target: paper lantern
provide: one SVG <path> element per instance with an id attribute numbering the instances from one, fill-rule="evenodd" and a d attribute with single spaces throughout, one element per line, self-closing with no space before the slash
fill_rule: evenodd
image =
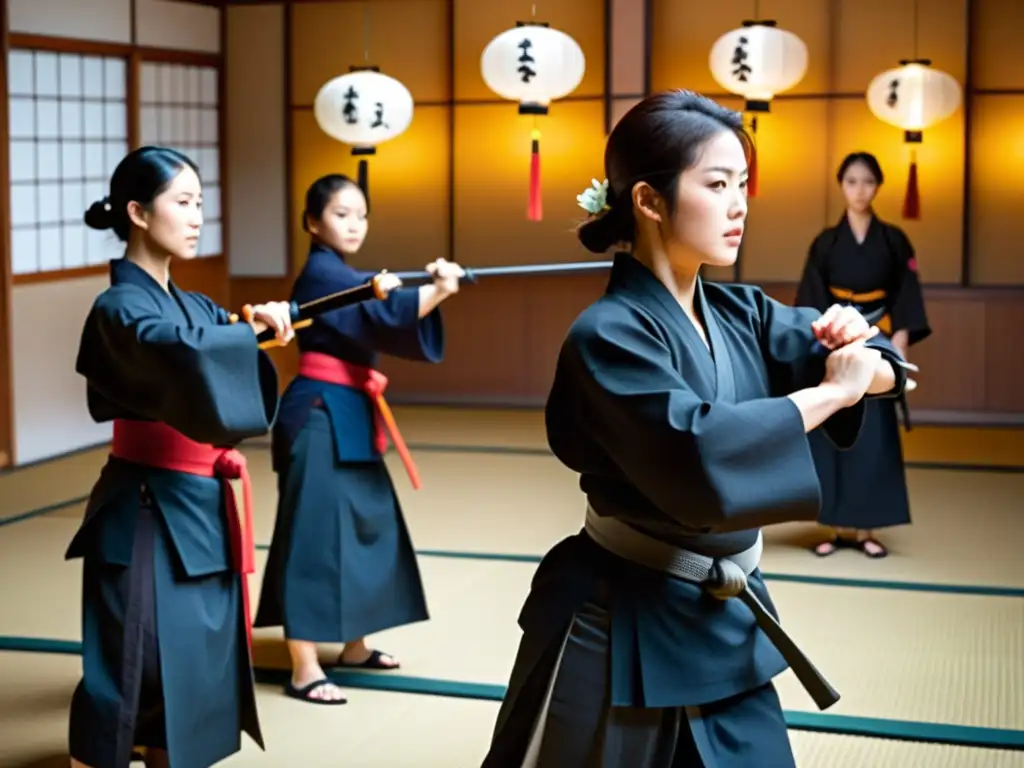
<path id="1" fill-rule="evenodd" d="M 716 40 L 709 54 L 709 67 L 716 82 L 728 91 L 745 97 L 745 112 L 769 112 L 771 99 L 776 95 L 792 88 L 802 80 L 808 67 L 808 53 L 806 45 L 797 35 L 777 28 L 775 20 L 743 21 L 741 27 L 727 32 Z M 756 197 L 758 186 L 756 151 L 750 159 L 748 194 Z M 756 134 L 756 116 L 752 122 L 752 133 Z"/>
<path id="2" fill-rule="evenodd" d="M 912 145 L 907 189 L 903 209 L 903 218 L 916 219 L 920 217 L 920 200 L 915 145 L 922 142 L 924 131 L 952 115 L 961 104 L 962 92 L 959 83 L 949 74 L 931 67 L 928 59 L 900 60 L 900 66 L 881 73 L 870 82 L 866 92 L 866 98 L 869 109 L 880 120 L 903 130 L 905 143 Z"/>
<path id="3" fill-rule="evenodd" d="M 314 116 L 321 129 L 331 137 L 352 147 L 352 155 L 360 156 L 358 177 L 360 186 L 369 200 L 368 166 L 364 156 L 374 155 L 378 145 L 398 136 L 407 130 L 413 118 L 414 104 L 411 93 L 400 81 L 379 72 L 378 67 L 351 67 L 350 72 L 332 79 L 320 88 L 314 102 Z"/>
<path id="4" fill-rule="evenodd" d="M 541 116 L 548 114 L 550 102 L 571 94 L 579 85 L 585 72 L 585 59 L 582 49 L 572 37 L 541 22 L 517 22 L 516 27 L 502 32 L 490 41 L 481 55 L 481 72 L 486 85 L 500 97 L 519 103 L 518 114 Z M 528 217 L 538 222 L 542 217 L 540 174 L 540 132 L 535 126 L 531 134 L 531 154 Z"/>
<path id="5" fill-rule="evenodd" d="M 747 111 L 768 112 L 772 97 L 792 88 L 802 80 L 808 67 L 808 53 L 806 45 L 796 34 L 776 28 L 774 21 L 744 21 L 742 27 L 725 33 L 713 44 L 709 56 L 709 67 L 716 82 L 728 91 L 744 97 Z"/>

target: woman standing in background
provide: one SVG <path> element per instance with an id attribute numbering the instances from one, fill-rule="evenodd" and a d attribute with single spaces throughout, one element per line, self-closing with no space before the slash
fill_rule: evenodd
<path id="1" fill-rule="evenodd" d="M 823 310 L 836 302 L 853 305 L 885 334 L 905 358 L 909 347 L 930 336 L 914 251 L 904 231 L 877 218 L 872 206 L 884 176 L 876 157 L 863 151 L 847 155 L 836 174 L 846 200 L 846 211 L 838 224 L 819 233 L 811 247 L 794 303 Z M 821 524 L 836 529 L 832 537 L 813 548 L 816 555 L 827 556 L 844 547 L 856 548 L 872 559 L 887 556 L 887 550 L 873 535 L 876 529 L 911 523 L 909 502 L 895 400 L 877 398 L 866 402 L 865 420 L 859 441 L 849 450 L 839 450 L 817 430 L 809 435 L 822 490 Z M 900 401 L 906 417 L 906 400 Z"/>

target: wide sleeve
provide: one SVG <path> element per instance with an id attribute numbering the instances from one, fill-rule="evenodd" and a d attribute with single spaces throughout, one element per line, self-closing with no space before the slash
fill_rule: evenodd
<path id="1" fill-rule="evenodd" d="M 163 422 L 196 441 L 227 446 L 246 438 L 265 434 L 273 424 L 278 408 L 278 376 L 270 358 L 258 348 L 254 332 L 248 324 L 199 323 L 194 327 L 176 324 L 164 317 L 155 301 L 144 292 L 130 287 L 116 287 L 99 296 L 85 323 L 75 370 L 88 381 L 90 413 L 100 422 L 129 412 L 139 418 Z"/>
<path id="2" fill-rule="evenodd" d="M 314 322 L 327 327 L 345 338 L 373 351 L 405 359 L 435 363 L 443 359 L 445 344 L 443 324 L 440 310 L 436 309 L 423 318 L 419 318 L 419 288 L 401 288 L 390 293 L 386 300 L 373 300 L 331 311 L 316 317 Z M 296 285 L 294 300 L 301 303 L 365 283 L 373 275 L 357 272 L 338 259 L 330 257 L 309 263 Z"/>
<path id="3" fill-rule="evenodd" d="M 815 338 L 811 325 L 821 314 L 819 310 L 806 307 L 790 307 L 755 289 L 754 301 L 757 308 L 758 326 L 762 350 L 769 375 L 769 390 L 774 395 L 787 395 L 793 392 L 820 384 L 825 377 L 827 356 L 831 352 Z M 862 400 L 852 406 L 837 411 L 819 427 L 835 446 L 843 450 L 852 447 L 859 436 L 865 414 L 865 406 Z M 893 366 L 896 382 L 892 390 L 875 395 L 867 395 L 864 399 L 900 397 L 906 385 L 906 371 L 896 363 L 904 359 L 884 334 L 879 334 L 866 342 L 865 346 L 876 350 Z"/>
<path id="4" fill-rule="evenodd" d="M 812 307 L 823 312 L 832 302 L 829 290 L 826 264 L 827 258 L 827 250 L 822 247 L 822 234 L 811 245 L 798 286 L 794 303 L 798 306 Z"/>
<path id="5" fill-rule="evenodd" d="M 906 235 L 899 229 L 888 224 L 890 228 L 890 238 L 894 243 L 891 310 L 893 331 L 907 330 L 908 336 L 908 344 L 912 345 L 927 338 L 932 333 L 928 320 L 913 247 Z"/>
<path id="6" fill-rule="evenodd" d="M 571 334 L 560 355 L 546 417 L 550 447 L 567 466 L 575 469 L 588 462 L 586 445 L 596 446 L 628 481 L 667 515 L 695 528 L 721 531 L 738 530 L 787 521 L 815 519 L 820 503 L 818 482 L 799 410 L 789 398 L 773 397 L 738 403 L 702 400 L 673 366 L 668 348 L 651 334 L 627 320 L 605 321 Z"/>

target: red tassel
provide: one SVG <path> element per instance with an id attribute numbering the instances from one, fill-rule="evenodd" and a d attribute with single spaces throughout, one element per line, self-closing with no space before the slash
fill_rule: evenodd
<path id="1" fill-rule="evenodd" d="M 902 214 L 904 219 L 917 220 L 920 216 L 920 201 L 918 183 L 917 162 L 912 160 L 910 165 L 907 188 L 904 201 Z"/>
<path id="2" fill-rule="evenodd" d="M 530 178 L 529 193 L 528 216 L 531 221 L 542 221 L 541 177 L 540 172 L 540 159 L 539 148 L 540 132 L 535 129 L 531 135 L 532 146 L 531 151 Z"/>
<path id="3" fill-rule="evenodd" d="M 748 198 L 753 198 L 757 196 L 758 192 L 758 177 L 757 148 L 752 146 L 750 158 L 748 165 L 748 171 L 747 192 Z"/>

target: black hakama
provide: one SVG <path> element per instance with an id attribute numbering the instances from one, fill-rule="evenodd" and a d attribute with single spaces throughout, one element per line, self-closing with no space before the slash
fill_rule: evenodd
<path id="1" fill-rule="evenodd" d="M 264 748 L 256 706 L 252 666 L 247 643 L 240 578 L 232 563 L 226 526 L 224 489 L 220 479 L 154 468 L 111 457 L 93 490 L 82 525 L 68 548 L 67 559 L 83 557 L 82 610 L 83 676 L 73 696 L 69 726 L 70 756 L 94 768 L 124 768 L 135 746 L 166 749 L 171 768 L 206 768 L 239 751 L 242 730 Z M 111 288 L 99 296 L 85 324 L 77 369 L 87 380 L 90 412 L 97 421 L 121 419 L 161 422 L 204 444 L 228 445 L 268 432 L 277 408 L 277 376 L 268 357 L 258 350 L 254 332 L 247 324 L 229 325 L 228 314 L 204 296 L 181 291 L 172 285 L 168 294 L 139 267 L 123 259 L 111 262 Z"/>
<path id="2" fill-rule="evenodd" d="M 273 439 L 274 467 L 278 474 L 279 502 L 255 625 L 259 627 L 283 626 L 286 639 L 338 643 L 353 641 L 368 634 L 429 619 L 419 568 L 398 498 L 377 443 L 375 406 L 370 397 L 360 389 L 319 380 L 299 374 L 285 391 Z M 435 363 L 443 357 L 444 342 L 442 321 L 438 309 L 420 320 L 418 288 L 394 290 L 387 299 L 340 309 L 317 317 L 313 325 L 296 332 L 300 352 L 326 355 L 366 369 L 375 369 L 380 353 Z M 373 275 L 352 269 L 333 251 L 314 245 L 291 297 L 299 303 L 364 283 Z"/>
<path id="3" fill-rule="evenodd" d="M 330 420 L 324 408 L 313 408 L 291 448 L 287 472 L 280 474 L 278 515 L 266 568 L 256 627 L 283 625 L 286 638 L 313 642 L 338 643 L 429 618 L 416 557 L 389 473 L 383 461 L 336 462 Z"/>
<path id="4" fill-rule="evenodd" d="M 916 344 L 931 335 L 912 246 L 903 231 L 874 217 L 863 242 L 858 243 L 845 216 L 836 227 L 824 230 L 812 245 L 794 303 L 823 311 L 833 303 L 854 305 L 888 337 L 901 330 L 908 331 L 908 345 Z M 853 447 L 839 451 L 816 429 L 809 436 L 824 498 L 818 522 L 829 527 L 869 530 L 911 523 L 911 515 L 897 409 L 902 409 L 909 423 L 906 400 L 882 399 L 868 402 L 861 436 Z"/>
<path id="5" fill-rule="evenodd" d="M 810 326 L 819 311 L 784 307 L 753 287 L 698 284 L 695 305 L 707 330 L 710 351 L 669 292 L 648 269 L 627 254 L 617 254 L 606 294 L 577 318 L 561 351 L 545 415 L 550 448 L 564 464 L 578 473 L 589 504 L 584 531 L 557 544 L 541 561 L 519 620 L 524 635 L 484 768 L 791 768 L 794 762 L 773 678 L 789 667 L 828 688 L 800 652 L 761 628 L 778 617 L 758 568 L 761 525 L 816 518 L 819 510 L 819 488 L 800 412 L 786 394 L 821 382 L 825 363 Z M 741 597 L 711 596 L 707 581 L 683 562 L 695 555 L 722 573 L 745 558 Z M 831 416 L 824 429 L 838 445 L 853 445 L 860 429 L 862 403 Z M 626 554 L 626 539 L 659 554 L 647 559 Z M 884 338 L 867 342 L 887 356 L 898 357 Z M 759 602 L 763 622 L 748 605 Z"/>

